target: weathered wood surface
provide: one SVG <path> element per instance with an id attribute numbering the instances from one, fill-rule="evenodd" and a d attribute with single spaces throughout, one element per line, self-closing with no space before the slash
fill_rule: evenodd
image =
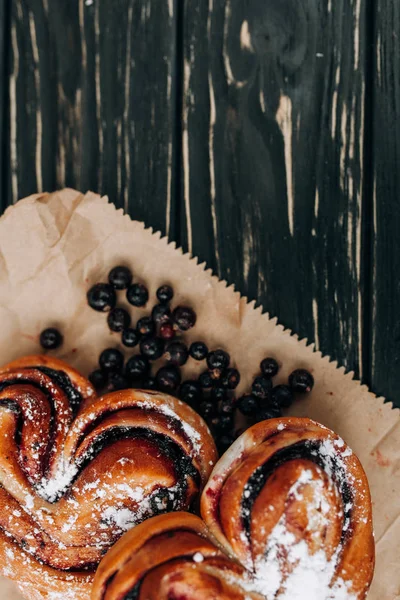
<path id="1" fill-rule="evenodd" d="M 400 71 L 399 67 L 400 51 L 400 3 L 389 0 L 378 0 L 376 4 L 374 52 L 375 64 L 372 142 L 373 146 L 373 219 L 371 291 L 371 327 L 372 337 L 371 374 L 372 388 L 383 392 L 391 399 L 396 399 L 400 407 L 400 384 L 399 380 L 400 364 L 400 171 Z"/>
<path id="2" fill-rule="evenodd" d="M 108 193 L 117 206 L 123 206 L 136 218 L 145 220 L 157 228 L 167 232 L 174 214 L 173 193 L 175 182 L 171 176 L 174 153 L 175 80 L 176 32 L 175 6 L 173 0 L 161 0 L 156 3 L 146 0 L 24 0 L 20 2 L 10 2 L 9 103 L 9 131 L 6 142 L 9 183 L 3 206 L 37 190 L 49 190 L 66 186 L 97 190 Z"/>
<path id="3" fill-rule="evenodd" d="M 7 31 L 7 25 L 8 21 L 7 16 L 7 7 L 5 2 L 1 2 L 0 5 L 0 212 L 2 208 L 1 200 L 5 183 L 4 170 L 4 159 L 3 154 L 4 146 L 4 142 L 6 138 L 5 130 L 5 115 L 7 100 L 6 94 L 7 92 L 7 85 L 6 68 L 8 44 Z"/>
<path id="4" fill-rule="evenodd" d="M 400 134 L 395 120 L 399 113 L 398 36 L 400 32 L 399 7 L 391 0 L 194 0 L 183 2 L 176 0 L 4 0 L 0 7 L 0 137 L 1 208 L 34 191 L 68 185 L 108 194 L 111 200 L 208 262 L 214 270 L 302 336 L 316 341 L 317 347 L 372 384 L 374 390 L 400 402 L 396 371 L 400 358 L 400 318 L 397 267 L 400 260 L 397 158 Z"/>
<path id="5" fill-rule="evenodd" d="M 365 52 L 366 36 L 364 13 L 365 3 L 343 0 L 328 2 L 280 0 L 248 1 L 210 0 L 209 5 L 199 0 L 186 3 L 185 16 L 183 170 L 182 229 L 185 244 L 251 297 L 256 298 L 274 315 L 301 335 L 316 340 L 317 346 L 360 374 L 363 361 L 362 294 L 361 270 L 363 255 L 360 236 L 362 217 Z M 210 234 L 206 238 L 203 233 L 204 226 Z"/>

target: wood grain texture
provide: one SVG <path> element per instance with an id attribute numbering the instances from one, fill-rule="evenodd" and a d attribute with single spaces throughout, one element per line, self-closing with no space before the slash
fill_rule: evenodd
<path id="1" fill-rule="evenodd" d="M 6 135 L 8 106 L 7 81 L 7 58 L 9 46 L 8 29 L 9 31 L 9 14 L 7 2 L 3 1 L 0 4 L 0 215 L 7 205 L 5 198 L 6 186 L 6 179 L 4 149 L 4 145 L 3 141 Z"/>
<path id="2" fill-rule="evenodd" d="M 361 271 L 363 257 L 361 237 L 363 172 L 364 94 L 366 33 L 364 0 L 298 0 L 264 1 L 194 0 L 185 4 L 184 27 L 184 79 L 182 165 L 182 239 L 186 246 L 251 298 L 256 298 L 287 326 L 315 341 L 320 349 L 361 374 L 363 336 L 362 322 Z"/>
<path id="3" fill-rule="evenodd" d="M 9 89 L 10 95 L 10 132 L 6 141 L 10 179 L 7 201 L 12 202 L 35 191 L 48 190 L 69 186 L 84 190 L 92 189 L 108 195 L 116 205 L 125 207 L 135 218 L 144 220 L 165 233 L 174 219 L 174 179 L 172 175 L 174 157 L 175 117 L 175 94 L 173 74 L 176 63 L 176 35 L 175 4 L 173 0 L 160 0 L 156 5 L 149 0 L 25 0 L 21 2 L 11 2 L 11 45 Z"/>
<path id="4" fill-rule="evenodd" d="M 373 170 L 374 210 L 373 214 L 372 301 L 372 338 L 371 377 L 372 387 L 400 406 L 400 285 L 399 281 L 400 265 L 400 173 L 399 169 L 400 157 L 400 132 L 399 125 L 400 103 L 400 73 L 399 69 L 400 49 L 400 3 L 387 0 L 377 0 L 375 17 L 375 65 L 373 115 Z"/>

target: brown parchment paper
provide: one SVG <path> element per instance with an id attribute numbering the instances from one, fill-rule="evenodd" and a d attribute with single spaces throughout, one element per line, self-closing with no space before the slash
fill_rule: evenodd
<path id="1" fill-rule="evenodd" d="M 57 356 L 68 361 L 87 374 L 96 364 L 100 350 L 109 345 L 119 347 L 119 336 L 109 332 L 105 316 L 90 309 L 86 303 L 86 291 L 93 283 L 106 280 L 109 269 L 120 262 L 132 267 L 135 279 L 148 283 L 153 300 L 157 286 L 169 282 L 176 290 L 175 303 L 187 302 L 198 312 L 197 326 L 187 334 L 189 339 L 203 339 L 212 347 L 225 347 L 229 352 L 243 375 L 238 393 L 248 388 L 262 358 L 269 354 L 275 356 L 282 365 L 278 380 L 284 382 L 293 368 L 304 367 L 313 371 L 316 384 L 308 398 L 295 403 L 291 414 L 311 417 L 338 432 L 359 456 L 369 477 L 373 501 L 377 557 L 376 572 L 368 600 L 400 600 L 400 412 L 353 379 L 353 375 L 325 357 L 269 317 L 216 277 L 157 233 L 153 233 L 94 193 L 81 194 L 68 189 L 50 195 L 42 194 L 32 196 L 7 209 L 0 222 L 0 364 L 22 355 L 39 351 L 38 337 L 42 328 L 53 325 L 61 327 L 66 339 Z M 0 599 L 19 600 L 19 593 L 4 579 L 0 584 Z M 129 307 L 134 322 L 145 311 Z M 198 368 L 190 365 L 185 367 L 188 374 Z"/>

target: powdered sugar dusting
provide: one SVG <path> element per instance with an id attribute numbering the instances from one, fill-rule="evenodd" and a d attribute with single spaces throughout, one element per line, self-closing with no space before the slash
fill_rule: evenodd
<path id="1" fill-rule="evenodd" d="M 200 563 L 204 561 L 204 557 L 202 553 L 200 552 L 196 552 L 193 556 L 193 561 L 196 563 Z"/>
<path id="2" fill-rule="evenodd" d="M 344 497 L 346 490 L 346 485 L 350 485 L 354 483 L 354 478 L 349 472 L 343 459 L 352 455 L 352 450 L 346 446 L 344 441 L 339 437 L 335 439 L 328 438 L 322 441 L 317 451 L 312 449 L 311 454 L 316 455 L 322 458 L 324 469 L 332 482 L 334 480 L 340 494 Z M 353 506 L 352 501 L 348 501 L 344 508 L 345 519 L 342 530 L 346 531 L 350 525 L 350 513 Z"/>
<path id="3" fill-rule="evenodd" d="M 30 510 L 34 508 L 34 498 L 31 494 L 27 493 L 25 497 L 25 505 L 26 509 Z"/>
<path id="4" fill-rule="evenodd" d="M 334 439 L 327 438 L 322 441 L 319 447 L 319 453 L 324 460 L 325 466 L 328 474 L 332 475 L 335 465 L 340 462 L 340 467 L 345 468 L 344 464 L 343 459 L 352 455 L 352 450 L 348 447 L 345 446 L 345 443 L 341 437 Z"/>
<path id="5" fill-rule="evenodd" d="M 274 600 L 279 592 L 279 600 L 357 600 L 355 595 L 350 592 L 350 584 L 339 578 L 332 584 L 337 564 L 338 552 L 329 561 L 323 549 L 311 554 L 305 540 L 297 541 L 294 535 L 287 530 L 285 519 L 283 516 L 271 533 L 266 549 L 265 555 L 256 562 L 254 574 L 246 576 L 238 582 L 248 592 L 261 594 L 267 600 Z"/>
<path id="6" fill-rule="evenodd" d="M 60 461 L 53 475 L 49 478 L 43 478 L 38 487 L 37 486 L 37 491 L 40 496 L 49 502 L 53 502 L 69 487 L 76 476 L 79 470 L 77 465 L 73 463 L 65 463 L 64 461 Z"/>
<path id="7" fill-rule="evenodd" d="M 106 528 L 110 524 L 115 524 L 119 529 L 123 531 L 127 531 L 137 524 L 138 520 L 138 511 L 133 512 L 129 509 L 125 507 L 108 507 L 103 513 L 103 518 L 106 523 L 105 524 Z"/>
<path id="8" fill-rule="evenodd" d="M 160 513 L 165 512 L 166 507 L 164 503 L 165 499 L 157 497 L 157 491 L 150 496 L 145 496 L 144 490 L 139 487 L 133 488 L 125 484 L 121 484 L 116 487 L 124 492 L 129 498 L 137 503 L 133 511 L 122 504 L 108 507 L 103 512 L 100 528 L 106 529 L 110 526 L 114 525 L 122 532 L 127 531 L 151 516 L 155 510 Z M 168 494 L 168 500 L 172 503 L 171 510 L 176 510 L 180 508 L 179 484 L 164 489 Z"/>
<path id="9" fill-rule="evenodd" d="M 292 534 L 288 533 L 283 523 L 279 523 L 276 527 L 271 542 L 276 544 L 273 552 L 272 545 L 268 547 L 267 556 L 258 562 L 256 566 L 255 577 L 248 581 L 249 591 L 255 591 L 265 596 L 266 600 L 273 600 L 278 592 L 280 600 L 356 600 L 356 596 L 350 592 L 350 583 L 338 579 L 331 588 L 331 583 L 334 577 L 337 560 L 337 554 L 329 562 L 324 551 L 319 549 L 314 555 L 309 555 L 308 546 L 304 540 L 293 544 Z M 286 559 L 289 569 L 292 569 L 286 577 L 279 564 L 278 551 L 278 542 L 285 545 L 287 552 Z"/>
<path id="10" fill-rule="evenodd" d="M 340 545 L 330 560 L 323 549 L 318 549 L 312 553 L 306 539 L 298 539 L 287 527 L 285 513 L 280 519 L 268 537 L 264 554 L 255 560 L 252 573 L 239 582 L 246 591 L 263 595 L 268 600 L 274 600 L 277 596 L 282 600 L 356 600 L 356 596 L 351 591 L 351 583 L 334 578 L 341 549 Z M 289 490 L 288 496 L 298 501 L 303 499 L 302 486 L 312 486 L 313 492 L 307 504 L 307 512 L 308 520 L 307 529 L 312 535 L 312 540 L 316 542 L 329 523 L 330 505 L 326 498 L 325 483 L 321 478 L 314 478 L 311 469 L 304 469 L 299 477 Z M 337 487 L 341 493 L 347 481 L 351 481 L 344 459 L 352 453 L 340 438 L 335 440 L 328 439 L 323 441 L 319 449 L 311 452 L 318 453 L 322 459 L 325 470 L 329 477 L 329 487 Z M 348 501 L 344 507 L 344 512 L 347 516 L 344 522 L 345 530 L 349 525 L 352 502 Z"/>
<path id="11" fill-rule="evenodd" d="M 78 518 L 78 514 L 74 514 L 76 515 L 71 515 L 68 520 L 64 523 L 61 529 L 63 533 L 64 532 L 65 533 L 71 530 L 74 526 Z"/>

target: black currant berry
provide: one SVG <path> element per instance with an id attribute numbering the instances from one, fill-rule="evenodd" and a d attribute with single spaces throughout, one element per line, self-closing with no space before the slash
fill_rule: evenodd
<path id="1" fill-rule="evenodd" d="M 190 356 L 196 360 L 200 361 L 205 359 L 207 357 L 208 351 L 206 344 L 200 341 L 196 341 L 198 342 L 193 342 L 190 347 L 189 352 Z"/>
<path id="2" fill-rule="evenodd" d="M 278 385 L 273 387 L 270 394 L 270 399 L 271 403 L 276 405 L 280 407 L 288 407 L 292 404 L 293 400 L 293 394 L 291 388 L 285 385 Z"/>
<path id="3" fill-rule="evenodd" d="M 171 316 L 171 311 L 168 305 L 164 304 L 157 304 L 153 307 L 151 316 L 155 324 L 159 326 L 164 323 L 170 322 Z"/>
<path id="4" fill-rule="evenodd" d="M 131 328 L 126 328 L 122 333 L 122 342 L 125 346 L 130 348 L 134 347 L 138 344 L 140 339 L 140 335 L 135 329 Z"/>
<path id="5" fill-rule="evenodd" d="M 230 357 L 228 353 L 221 349 L 217 349 L 217 350 L 209 352 L 207 356 L 207 365 L 210 370 L 223 370 L 228 368 L 230 361 Z"/>
<path id="6" fill-rule="evenodd" d="M 227 413 L 223 413 L 219 415 L 218 430 L 221 432 L 228 432 L 232 430 L 233 428 L 234 422 L 234 418 L 232 414 Z"/>
<path id="7" fill-rule="evenodd" d="M 162 323 L 159 329 L 159 334 L 162 339 L 167 340 L 174 338 L 175 334 L 175 330 L 171 322 Z"/>
<path id="8" fill-rule="evenodd" d="M 256 397 L 250 394 L 249 395 L 245 395 L 241 397 L 238 401 L 237 405 L 240 412 L 244 415 L 248 416 L 252 416 L 256 414 L 259 409 L 259 403 Z"/>
<path id="9" fill-rule="evenodd" d="M 126 363 L 125 372 L 126 377 L 130 381 L 136 381 L 142 378 L 146 375 L 149 370 L 149 363 L 147 358 L 139 354 L 131 357 Z"/>
<path id="10" fill-rule="evenodd" d="M 271 378 L 275 376 L 278 372 L 279 368 L 279 366 L 277 362 L 274 358 L 268 357 L 261 361 L 260 366 L 261 370 L 265 378 Z"/>
<path id="11" fill-rule="evenodd" d="M 48 350 L 52 350 L 56 349 L 61 345 L 63 341 L 63 337 L 59 330 L 55 328 L 47 328 L 41 332 L 40 337 L 40 343 L 43 348 Z"/>
<path id="12" fill-rule="evenodd" d="M 214 403 L 209 401 L 203 401 L 199 406 L 199 412 L 201 416 L 205 419 L 209 419 L 216 415 L 216 408 Z"/>
<path id="13" fill-rule="evenodd" d="M 212 388 L 210 395 L 211 399 L 212 399 L 217 402 L 224 400 L 226 397 L 226 389 L 220 385 L 217 385 Z"/>
<path id="14" fill-rule="evenodd" d="M 213 385 L 213 380 L 211 376 L 209 371 L 204 371 L 204 372 L 200 374 L 198 379 L 200 384 L 202 388 L 207 389 L 212 387 Z"/>
<path id="15" fill-rule="evenodd" d="M 234 368 L 228 368 L 223 374 L 221 381 L 221 383 L 225 388 L 230 389 L 235 389 L 238 385 L 240 381 L 240 374 L 238 370 Z"/>
<path id="16" fill-rule="evenodd" d="M 160 338 L 148 336 L 143 338 L 140 343 L 140 350 L 141 354 L 147 358 L 152 361 L 156 360 L 161 357 L 164 351 L 164 342 Z"/>
<path id="17" fill-rule="evenodd" d="M 129 314 L 126 310 L 122 308 L 116 307 L 110 311 L 107 317 L 107 322 L 109 327 L 111 331 L 116 332 L 120 332 L 129 327 L 131 319 Z"/>
<path id="18" fill-rule="evenodd" d="M 112 269 L 109 274 L 108 278 L 109 282 L 115 289 L 120 290 L 126 289 L 131 284 L 132 280 L 132 273 L 128 267 L 122 266 L 117 266 Z"/>
<path id="19" fill-rule="evenodd" d="M 114 289 L 112 285 L 104 283 L 98 283 L 93 286 L 87 293 L 87 297 L 88 303 L 90 307 L 97 311 L 104 312 L 108 311 L 115 307 L 116 301 L 116 294 Z"/>
<path id="20" fill-rule="evenodd" d="M 276 405 L 272 404 L 271 405 L 263 407 L 262 406 L 258 412 L 257 410 L 256 418 L 258 422 L 274 418 L 280 418 L 282 415 L 280 408 Z"/>
<path id="21" fill-rule="evenodd" d="M 257 376 L 254 380 L 252 384 L 252 395 L 259 399 L 264 400 L 267 398 L 269 393 L 272 389 L 272 380 L 261 376 Z"/>
<path id="22" fill-rule="evenodd" d="M 173 320 L 176 325 L 180 330 L 185 331 L 189 330 L 195 325 L 196 321 L 196 313 L 189 307 L 179 306 L 173 311 L 172 316 Z"/>
<path id="23" fill-rule="evenodd" d="M 190 405 L 193 405 L 202 399 L 202 391 L 198 381 L 188 380 L 182 383 L 180 387 L 179 393 L 179 397 L 185 402 Z"/>
<path id="24" fill-rule="evenodd" d="M 217 435 L 223 433 L 232 431 L 234 423 L 233 415 L 227 414 L 221 414 L 221 415 L 213 417 L 210 421 L 211 428 Z"/>
<path id="25" fill-rule="evenodd" d="M 189 356 L 187 346 L 183 342 L 179 341 L 173 341 L 166 347 L 165 357 L 167 361 L 178 366 L 184 365 L 187 361 Z"/>
<path id="26" fill-rule="evenodd" d="M 157 389 L 157 385 L 156 378 L 150 375 L 144 379 L 144 380 L 142 385 L 143 389 L 150 390 L 155 390 Z"/>
<path id="27" fill-rule="evenodd" d="M 235 409 L 234 405 L 231 399 L 227 398 L 222 401 L 219 407 L 219 413 L 222 414 L 233 414 Z"/>
<path id="28" fill-rule="evenodd" d="M 164 304 L 170 302 L 172 299 L 174 294 L 173 289 L 171 286 L 167 285 L 161 285 L 157 290 L 156 295 L 159 301 L 159 302 Z"/>
<path id="29" fill-rule="evenodd" d="M 210 376 L 214 383 L 220 383 L 223 373 L 223 370 L 221 369 L 216 369 L 218 368 L 209 370 L 209 372 Z"/>
<path id="30" fill-rule="evenodd" d="M 141 307 L 145 306 L 149 298 L 149 294 L 147 289 L 145 285 L 138 283 L 136 283 L 129 286 L 127 290 L 126 295 L 128 302 L 134 306 Z"/>
<path id="31" fill-rule="evenodd" d="M 154 334 L 155 332 L 155 326 L 153 320 L 149 317 L 145 316 L 138 320 L 136 328 L 139 334 L 143 336 L 150 336 Z"/>
<path id="32" fill-rule="evenodd" d="M 160 368 L 157 373 L 156 376 L 157 385 L 160 390 L 170 393 L 174 392 L 178 387 L 181 381 L 181 374 L 179 369 L 173 365 L 165 366 Z"/>
<path id="33" fill-rule="evenodd" d="M 307 393 L 311 391 L 314 385 L 314 379 L 310 372 L 304 369 L 297 369 L 290 374 L 289 379 L 289 384 L 293 391 L 300 393 Z"/>
<path id="34" fill-rule="evenodd" d="M 109 379 L 108 385 L 108 389 L 111 391 L 115 391 L 120 390 L 127 389 L 129 386 L 128 382 L 125 376 L 121 373 L 116 372 L 118 373 L 111 373 Z"/>
<path id="35" fill-rule="evenodd" d="M 124 362 L 124 357 L 122 353 L 118 349 L 112 348 L 107 348 L 100 353 L 99 362 L 100 367 L 103 371 L 110 372 L 118 372 L 122 370 Z"/>
<path id="36" fill-rule="evenodd" d="M 105 373 L 100 369 L 95 369 L 89 376 L 89 380 L 95 388 L 97 391 L 101 390 L 106 386 L 107 380 Z"/>

